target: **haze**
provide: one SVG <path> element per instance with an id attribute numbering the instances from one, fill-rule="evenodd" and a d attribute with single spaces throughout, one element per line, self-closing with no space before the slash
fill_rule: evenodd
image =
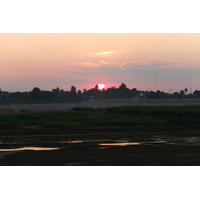
<path id="1" fill-rule="evenodd" d="M 72 85 L 81 90 L 94 88 L 97 83 L 105 84 L 106 88 L 114 86 L 118 87 L 121 83 L 125 83 L 129 89 L 135 88 L 142 90 L 160 90 L 168 93 L 170 87 L 173 92 L 186 88 L 191 92 L 200 88 L 200 58 L 199 54 L 200 50 L 200 33 L 31 33 L 0 33 L 0 88 L 4 91 L 31 91 L 34 87 L 38 87 L 42 90 L 50 90 L 57 87 L 68 91 Z"/>

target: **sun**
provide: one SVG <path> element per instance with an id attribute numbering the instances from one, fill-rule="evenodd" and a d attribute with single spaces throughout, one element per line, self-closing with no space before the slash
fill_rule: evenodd
<path id="1" fill-rule="evenodd" d="M 98 84 L 98 88 L 99 90 L 103 90 L 105 88 L 105 84 Z"/>

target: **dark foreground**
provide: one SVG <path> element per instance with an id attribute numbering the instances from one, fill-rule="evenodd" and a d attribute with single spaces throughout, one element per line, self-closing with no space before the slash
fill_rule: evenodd
<path id="1" fill-rule="evenodd" d="M 0 165 L 9 166 L 59 166 L 63 165 L 74 166 L 152 166 L 200 166 L 200 105 L 187 106 L 158 106 L 154 107 L 136 106 L 132 106 L 101 108 L 96 109 L 92 108 L 83 108 L 77 107 L 70 110 L 58 111 L 50 111 L 30 112 L 26 110 L 22 110 L 18 112 L 0 112 Z"/>
<path id="2" fill-rule="evenodd" d="M 3 151 L 0 152 L 0 165 L 13 166 L 90 166 L 200 166 L 200 140 L 199 133 L 185 133 L 181 138 L 179 133 L 170 133 L 141 133 L 105 134 L 77 135 L 70 139 L 70 136 L 66 135 L 60 135 L 59 137 L 43 136 L 36 136 L 22 137 L 23 144 L 1 144 L 0 146 L 1 150 L 6 149 L 18 149 L 28 147 L 59 148 L 54 150 L 37 150 Z M 53 142 L 50 140 L 56 140 Z"/>

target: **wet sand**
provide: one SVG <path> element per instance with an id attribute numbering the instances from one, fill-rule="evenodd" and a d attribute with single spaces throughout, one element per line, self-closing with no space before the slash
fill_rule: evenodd
<path id="1" fill-rule="evenodd" d="M 88 140 L 80 142 L 75 140 L 70 142 L 54 142 L 50 143 L 48 142 L 32 144 L 1 144 L 0 147 L 5 149 L 12 148 L 24 148 L 24 151 L 4 152 L 0 152 L 0 165 L 9 166 L 200 166 L 200 139 L 199 134 L 195 133 L 195 137 L 190 136 L 188 137 L 177 137 L 168 133 L 167 132 L 167 137 L 163 136 L 158 138 L 158 135 L 152 134 L 153 137 L 146 140 L 126 140 L 128 139 L 104 141 L 106 139 L 101 139 L 90 141 Z M 38 151 L 30 150 L 30 146 L 35 147 L 35 146 L 40 147 L 59 148 L 56 150 L 43 150 Z M 122 133 L 121 138 L 125 137 Z"/>

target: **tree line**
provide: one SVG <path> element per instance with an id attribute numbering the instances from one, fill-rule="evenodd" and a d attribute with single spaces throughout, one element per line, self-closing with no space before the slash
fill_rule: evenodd
<path id="1" fill-rule="evenodd" d="M 57 103 L 72 102 L 76 102 L 84 100 L 95 99 L 131 99 L 135 98 L 144 99 L 165 99 L 196 98 L 200 98 L 200 91 L 196 89 L 193 93 L 187 94 L 188 89 L 181 90 L 180 92 L 168 93 L 158 90 L 156 92 L 152 91 L 141 91 L 134 88 L 131 89 L 127 88 L 126 84 L 122 83 L 119 87 L 113 87 L 101 90 L 98 89 L 98 85 L 95 85 L 95 87 L 88 90 L 86 89 L 82 90 L 77 90 L 75 86 L 71 86 L 70 91 L 66 91 L 58 87 L 53 89 L 50 91 L 42 90 L 38 87 L 34 87 L 31 91 L 27 92 L 14 92 L 2 91 L 0 88 L 0 104 L 21 103 Z"/>

